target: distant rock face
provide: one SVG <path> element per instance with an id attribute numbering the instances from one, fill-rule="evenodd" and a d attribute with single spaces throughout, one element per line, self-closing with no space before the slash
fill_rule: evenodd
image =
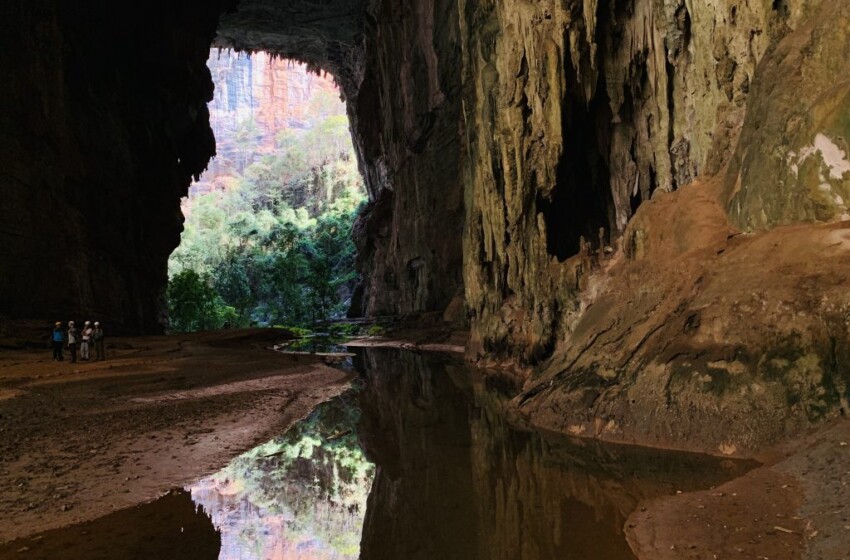
<path id="1" fill-rule="evenodd" d="M 216 155 L 210 162 L 200 181 L 191 187 L 195 190 L 208 190 L 218 177 L 242 173 L 249 164 L 275 151 L 277 134 L 290 129 L 309 129 L 318 117 L 327 114 L 345 115 L 345 107 L 332 77 L 323 73 L 309 70 L 305 64 L 273 57 L 264 52 L 240 53 L 227 49 L 212 49 L 208 63 L 215 89 L 213 100 L 208 104 L 211 125 L 216 141 Z"/>

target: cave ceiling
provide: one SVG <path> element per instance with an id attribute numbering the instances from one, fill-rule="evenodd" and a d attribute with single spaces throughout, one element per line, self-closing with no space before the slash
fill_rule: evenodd
<path id="1" fill-rule="evenodd" d="M 369 21 L 375 22 L 367 0 L 299 0 L 283 2 L 270 0 L 242 0 L 236 9 L 224 14 L 221 18 L 213 46 L 248 51 L 263 50 L 278 56 L 303 61 L 315 69 L 319 69 L 333 74 L 346 96 L 354 93 L 363 75 L 364 33 Z"/>

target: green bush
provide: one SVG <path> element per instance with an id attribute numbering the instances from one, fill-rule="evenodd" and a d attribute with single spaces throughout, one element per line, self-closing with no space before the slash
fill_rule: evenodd
<path id="1" fill-rule="evenodd" d="M 221 305 L 217 295 L 210 285 L 209 279 L 201 276 L 193 270 L 186 270 L 172 277 L 169 283 L 166 295 L 170 321 L 170 329 L 175 331 L 182 332 L 205 330 L 218 327 L 222 324 L 221 317 L 227 313 L 225 306 Z"/>
<path id="2" fill-rule="evenodd" d="M 384 336 L 386 333 L 386 329 L 379 325 L 374 325 L 368 329 L 367 334 L 369 336 Z"/>

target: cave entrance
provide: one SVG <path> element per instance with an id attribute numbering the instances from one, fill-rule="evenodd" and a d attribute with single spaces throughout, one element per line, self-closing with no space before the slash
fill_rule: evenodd
<path id="1" fill-rule="evenodd" d="M 601 243 L 609 243 L 611 227 L 614 220 L 609 168 L 611 110 L 603 77 L 590 103 L 585 102 L 584 86 L 578 81 L 576 71 L 568 60 L 567 65 L 567 90 L 562 109 L 563 150 L 556 172 L 556 185 L 548 197 L 538 197 L 538 209 L 544 216 L 547 229 L 547 247 L 549 254 L 563 261 L 579 252 L 581 236 L 594 247 Z M 600 240 L 600 231 L 604 227 L 604 234 Z"/>
<path id="2" fill-rule="evenodd" d="M 180 244 L 170 257 L 167 298 L 171 327 L 175 331 L 207 330 L 211 328 L 279 325 L 302 326 L 342 315 L 347 309 L 356 280 L 351 228 L 366 194 L 351 139 L 345 107 L 332 76 L 309 70 L 306 65 L 260 52 L 249 54 L 212 48 L 208 64 L 216 90 L 209 107 L 217 154 L 197 181 L 192 184 L 182 206 L 185 222 Z"/>

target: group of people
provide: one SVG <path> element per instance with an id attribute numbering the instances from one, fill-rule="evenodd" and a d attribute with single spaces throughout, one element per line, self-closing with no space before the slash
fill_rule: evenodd
<path id="1" fill-rule="evenodd" d="M 99 322 L 86 321 L 81 332 L 76 328 L 74 321 L 69 321 L 66 330 L 62 328 L 62 323 L 56 321 L 51 337 L 54 361 L 64 361 L 63 346 L 69 350 L 72 364 L 77 362 L 77 350 L 79 344 L 80 357 L 81 361 L 89 361 L 92 344 L 94 347 L 96 360 L 105 360 L 104 332 Z"/>

